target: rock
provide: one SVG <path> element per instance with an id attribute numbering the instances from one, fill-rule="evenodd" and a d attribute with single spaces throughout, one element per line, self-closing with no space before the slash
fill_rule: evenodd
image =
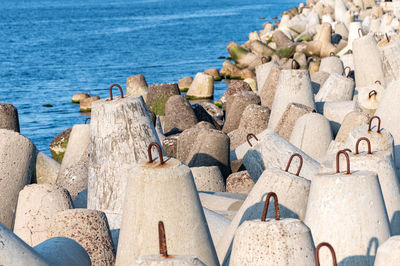
<path id="1" fill-rule="evenodd" d="M 227 192 L 236 193 L 248 194 L 251 190 L 255 184 L 248 173 L 248 171 L 242 171 L 234 173 L 233 173 L 227 178 L 226 183 L 226 190 Z"/>
<path id="2" fill-rule="evenodd" d="M 90 98 L 90 95 L 86 93 L 77 93 L 73 95 L 72 98 L 72 103 L 80 103 L 81 100 L 85 99 Z"/>
<path id="3" fill-rule="evenodd" d="M 54 160 L 61 163 L 65 153 L 72 128 L 69 128 L 59 134 L 53 138 L 49 146 L 49 149 L 52 156 Z"/>
<path id="4" fill-rule="evenodd" d="M 211 166 L 207 167 L 191 167 L 190 169 L 192 172 L 193 177 L 198 191 L 215 191 L 224 192 L 225 188 L 224 179 L 218 167 L 216 166 Z"/>
<path id="5" fill-rule="evenodd" d="M 14 233 L 31 246 L 34 246 L 48 239 L 48 231 L 51 217 L 59 212 L 73 208 L 70 196 L 67 190 L 55 184 L 33 184 L 25 186 L 23 190 L 21 190 L 19 194 L 14 227 Z"/>
<path id="6" fill-rule="evenodd" d="M 71 209 L 73 210 L 60 211 L 51 218 L 48 232 L 50 237 L 65 237 L 73 239 L 83 247 L 87 252 L 93 265 L 114 265 L 115 259 L 115 253 L 108 224 L 107 219 L 104 213 L 100 211 L 84 209 Z"/>
<path id="7" fill-rule="evenodd" d="M 147 98 L 146 105 L 149 110 L 153 112 L 157 115 L 164 115 L 165 113 L 165 105 L 170 96 L 176 95 L 180 95 L 180 92 L 177 83 L 171 83 L 167 84 L 161 84 L 149 85 L 148 88 L 148 93 Z"/>
<path id="8" fill-rule="evenodd" d="M 176 134 L 168 136 L 163 140 L 162 141 L 162 145 L 165 152 L 166 156 L 174 158 L 177 158 L 177 151 L 178 139 L 180 134 Z"/>
<path id="9" fill-rule="evenodd" d="M 191 127 L 195 125 L 198 121 L 196 116 L 188 100 L 184 97 L 180 95 L 174 95 L 169 98 L 165 105 L 165 115 L 163 123 L 163 131 L 165 135 L 173 134 L 182 132 L 182 131 Z"/>
<path id="10" fill-rule="evenodd" d="M 207 74 L 201 73 L 197 73 L 192 83 L 189 88 L 188 92 L 186 93 L 186 97 L 189 99 L 212 99 L 214 94 L 214 81 L 213 77 Z"/>
<path id="11" fill-rule="evenodd" d="M 141 95 L 146 103 L 147 99 L 148 89 L 148 86 L 145 77 L 141 74 L 137 74 L 139 75 L 134 75 L 127 78 L 126 85 L 126 95 Z"/>
<path id="12" fill-rule="evenodd" d="M 221 76 L 218 70 L 219 69 L 213 68 L 209 68 L 211 69 L 206 69 L 204 72 L 204 73 L 209 75 L 213 77 L 214 79 L 214 81 L 217 81 L 221 80 Z"/>
<path id="13" fill-rule="evenodd" d="M 313 112 L 313 109 L 308 106 L 302 104 L 294 103 L 289 103 L 286 108 L 275 130 L 274 131 L 278 134 L 285 139 L 289 141 L 294 127 L 298 119 L 304 115 Z"/>
<path id="14" fill-rule="evenodd" d="M 43 153 L 42 152 L 38 152 L 36 159 L 36 183 L 41 184 L 52 184 L 56 183 L 57 178 L 60 168 L 60 163 L 54 160 Z"/>
<path id="15" fill-rule="evenodd" d="M 182 92 L 186 92 L 190 89 L 189 88 L 193 81 L 193 78 L 189 76 L 185 77 L 179 80 L 178 83 L 179 90 Z"/>
<path id="16" fill-rule="evenodd" d="M 271 110 L 274 99 L 279 78 L 281 70 L 281 68 L 277 65 L 273 65 L 271 68 L 267 78 L 265 81 L 264 85 L 259 93 L 259 94 L 261 101 L 262 106 L 268 107 Z"/>
<path id="17" fill-rule="evenodd" d="M 80 112 L 91 112 L 92 104 L 95 101 L 99 100 L 101 98 L 98 96 L 94 96 L 80 100 Z"/>
<path id="18" fill-rule="evenodd" d="M 18 132 L 20 132 L 19 120 L 18 115 L 18 110 L 13 105 L 5 103 L 0 103 L 0 129 L 6 129 Z"/>
<path id="19" fill-rule="evenodd" d="M 241 115 L 245 109 L 249 104 L 260 104 L 260 98 L 257 94 L 253 92 L 244 91 L 234 95 L 234 99 L 229 109 L 227 110 L 225 124 L 224 122 L 223 132 L 228 133 L 238 128 L 239 126 Z"/>
<path id="20" fill-rule="evenodd" d="M 216 119 L 222 120 L 224 116 L 224 114 L 222 110 L 217 106 L 214 104 L 207 102 L 201 102 L 200 105 L 206 110 L 209 115 Z"/>
<path id="21" fill-rule="evenodd" d="M 0 223 L 9 228 L 13 229 L 15 214 L 19 192 L 23 189 L 25 185 L 31 183 L 31 179 L 34 174 L 37 151 L 33 143 L 28 139 L 16 132 L 4 129 L 0 129 L 0 202 L 3 202 L 0 206 Z"/>

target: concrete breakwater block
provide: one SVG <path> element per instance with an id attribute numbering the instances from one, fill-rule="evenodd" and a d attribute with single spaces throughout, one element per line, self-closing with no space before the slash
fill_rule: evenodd
<path id="1" fill-rule="evenodd" d="M 206 219 L 210 232 L 214 245 L 215 246 L 216 246 L 226 230 L 231 222 L 231 220 L 218 213 L 213 211 L 206 208 L 203 208 L 203 209 Z"/>
<path id="2" fill-rule="evenodd" d="M 60 163 L 51 158 L 45 154 L 41 152 L 38 152 L 36 158 L 36 163 L 35 167 L 36 173 L 36 183 L 41 184 L 52 184 L 56 183 L 57 178 L 61 166 Z"/>
<path id="3" fill-rule="evenodd" d="M 233 173 L 227 178 L 226 183 L 226 190 L 227 192 L 248 194 L 254 186 L 255 184 L 253 180 L 251 178 L 248 172 L 249 171 L 241 171 L 239 172 Z"/>
<path id="4" fill-rule="evenodd" d="M 203 73 L 197 73 L 187 92 L 186 97 L 190 99 L 212 99 L 212 98 L 214 94 L 214 80 L 213 76 Z"/>
<path id="5" fill-rule="evenodd" d="M 165 115 L 163 121 L 163 132 L 167 135 L 173 133 L 179 133 L 197 124 L 198 120 L 195 113 L 192 108 L 188 100 L 184 97 L 180 95 L 174 95 L 169 98 L 165 105 Z"/>
<path id="6" fill-rule="evenodd" d="M 217 191 L 224 192 L 225 190 L 225 184 L 224 179 L 218 167 L 216 166 L 212 166 L 208 167 L 204 166 L 205 167 L 191 167 L 190 169 L 191 171 L 198 191 Z"/>
<path id="7" fill-rule="evenodd" d="M 400 236 L 393 236 L 390 238 L 381 245 L 378 249 L 374 265 L 377 266 L 393 266 L 397 265 L 400 260 L 400 253 L 398 252 L 400 249 Z"/>
<path id="8" fill-rule="evenodd" d="M 271 68 L 267 77 L 262 87 L 260 87 L 259 94 L 261 101 L 261 105 L 267 107 L 271 109 L 272 107 L 275 96 L 280 74 L 282 68 L 275 63 L 271 66 Z"/>
<path id="9" fill-rule="evenodd" d="M 48 239 L 48 231 L 51 218 L 59 212 L 73 208 L 70 196 L 67 190 L 55 184 L 32 184 L 24 187 L 25 188 L 19 192 L 18 202 L 14 226 L 14 233 L 17 235 L 29 245 L 34 246 Z"/>
<path id="10" fill-rule="evenodd" d="M 11 130 L 16 132 L 20 132 L 19 120 L 18 116 L 18 112 L 17 108 L 10 104 L 6 103 L 0 103 L 0 129 L 6 129 Z"/>
<path id="11" fill-rule="evenodd" d="M 0 222 L 12 230 L 13 228 L 18 196 L 19 192 L 23 189 L 25 185 L 30 183 L 34 174 L 37 151 L 33 143 L 25 137 L 14 131 L 4 129 L 0 129 L 0 196 L 0 200 L 2 203 L 0 207 Z"/>
<path id="12" fill-rule="evenodd" d="M 162 158 L 161 148 L 155 144 L 150 144 L 149 150 L 155 145 L 158 150 L 158 157 L 155 161 L 150 154 L 148 160 L 140 162 L 131 172 L 134 178 L 129 178 L 127 186 L 122 223 L 118 245 L 116 265 L 125 265 L 132 264 L 139 255 L 157 254 L 158 246 L 158 237 L 155 229 L 159 221 L 163 221 L 166 229 L 169 249 L 171 254 L 192 254 L 208 265 L 218 265 L 217 257 L 201 204 L 198 196 L 193 177 L 189 168 L 174 158 Z"/>
<path id="13" fill-rule="evenodd" d="M 319 102 L 338 101 L 349 101 L 353 99 L 354 87 L 355 85 L 353 79 L 349 78 L 341 74 L 336 73 L 332 73 L 324 83 L 319 90 L 317 95 L 315 97 L 315 101 Z"/>
<path id="14" fill-rule="evenodd" d="M 149 111 L 151 111 L 157 115 L 164 115 L 165 113 L 165 104 L 169 98 L 170 97 L 174 95 L 180 95 L 180 92 L 177 83 L 162 83 L 164 84 L 159 84 L 149 85 L 148 88 L 148 92 L 146 101 L 146 105 Z"/>
<path id="15" fill-rule="evenodd" d="M 93 265 L 114 265 L 115 261 L 115 253 L 112 240 L 111 235 L 105 214 L 102 212 L 94 210 L 82 209 L 73 209 L 59 212 L 51 218 L 48 231 L 49 237 L 66 237 L 74 240 L 82 246 L 87 252 Z"/>
<path id="16" fill-rule="evenodd" d="M 247 196 L 246 194 L 234 193 L 221 193 L 215 192 L 199 191 L 199 198 L 203 207 L 213 211 L 235 211 L 239 210 Z"/>
<path id="17" fill-rule="evenodd" d="M 128 177 L 131 175 L 131 167 L 143 159 L 147 158 L 147 148 L 149 144 L 153 142 L 160 143 L 151 119 L 141 96 L 127 96 L 125 97 L 114 97 L 113 100 L 105 99 L 94 103 L 92 113 L 90 127 L 90 138 L 91 152 L 89 161 L 88 190 L 88 208 L 93 209 L 100 210 L 105 212 L 111 229 L 119 228 L 121 221 L 124 196 Z"/>
<path id="18" fill-rule="evenodd" d="M 141 95 L 146 103 L 147 99 L 148 89 L 148 85 L 145 78 L 142 74 L 137 74 L 139 75 L 134 75 L 127 78 L 126 83 L 126 94 L 129 95 Z"/>

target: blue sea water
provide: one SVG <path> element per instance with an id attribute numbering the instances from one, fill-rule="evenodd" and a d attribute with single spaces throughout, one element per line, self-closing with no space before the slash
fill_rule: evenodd
<path id="1" fill-rule="evenodd" d="M 236 0 L 225 1 L 209 0 L 193 1 L 173 0 L 167 1 L 157 0 L 0 0 L 0 102 L 13 103 L 18 109 L 21 128 L 21 133 L 31 139 L 40 150 L 48 154 L 48 146 L 53 137 L 74 124 L 83 123 L 85 116 L 79 113 L 79 105 L 70 104 L 73 93 L 86 92 L 103 98 L 108 97 L 108 86 L 113 83 L 120 83 L 125 89 L 126 77 L 136 74 L 143 74 L 149 84 L 175 82 L 185 76 L 193 76 L 197 73 L 213 67 L 220 69 L 223 62 L 218 56 L 229 56 L 225 46 L 230 40 L 241 44 L 248 39 L 248 32 L 260 30 L 264 21 L 272 21 L 272 16 L 278 16 L 284 11 L 299 3 L 299 0 L 273 0 L 269 1 L 253 0 L 242 1 Z M 216 83 L 215 99 L 219 98 L 227 87 L 226 81 Z M 44 104 L 52 104 L 52 108 L 43 107 Z"/>

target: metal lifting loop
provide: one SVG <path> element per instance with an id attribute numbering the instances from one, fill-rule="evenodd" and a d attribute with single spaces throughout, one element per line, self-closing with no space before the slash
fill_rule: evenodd
<path id="1" fill-rule="evenodd" d="M 355 154 L 359 154 L 359 143 L 363 140 L 365 140 L 367 142 L 368 148 L 368 154 L 372 154 L 371 149 L 371 144 L 369 139 L 365 137 L 362 137 L 358 139 L 356 143 L 356 150 Z"/>
<path id="2" fill-rule="evenodd" d="M 369 97 L 370 99 L 373 95 L 377 95 L 377 94 L 376 90 L 371 90 L 369 93 Z"/>
<path id="3" fill-rule="evenodd" d="M 159 241 L 159 247 L 160 255 L 161 255 L 166 258 L 168 257 L 167 245 L 166 242 L 165 229 L 164 225 L 162 221 L 159 221 L 158 225 Z"/>
<path id="4" fill-rule="evenodd" d="M 92 119 L 90 118 L 92 117 L 87 117 L 85 120 L 85 124 L 87 124 L 87 121 Z"/>
<path id="5" fill-rule="evenodd" d="M 390 42 L 390 39 L 387 33 L 385 33 L 385 35 L 387 42 Z"/>
<path id="6" fill-rule="evenodd" d="M 358 28 L 358 34 L 360 38 L 363 37 L 362 29 L 360 28 Z"/>
<path id="7" fill-rule="evenodd" d="M 348 78 L 350 74 L 351 70 L 352 69 L 348 66 L 344 68 L 342 74 L 343 75 L 345 75 L 347 68 L 349 70 L 346 76 Z"/>
<path id="8" fill-rule="evenodd" d="M 340 154 L 344 154 L 346 158 L 347 165 L 347 169 L 346 174 L 350 174 L 350 161 L 348 153 L 344 150 L 342 150 L 338 152 L 336 156 L 336 173 L 340 173 L 340 162 L 339 160 Z"/>
<path id="9" fill-rule="evenodd" d="M 381 129 L 380 124 L 381 126 L 381 121 L 380 117 L 376 116 L 372 116 L 369 122 L 368 132 L 369 131 L 371 131 L 372 122 L 374 119 L 378 119 L 378 127 L 377 132 L 380 133 Z"/>
<path id="10" fill-rule="evenodd" d="M 120 91 L 121 95 L 121 98 L 124 98 L 123 91 L 120 85 L 116 84 L 113 84 L 111 85 L 109 91 L 110 89 L 110 100 L 113 100 L 112 88 L 114 87 L 118 87 Z"/>
<path id="11" fill-rule="evenodd" d="M 292 69 L 296 69 L 296 61 L 294 60 L 292 60 L 291 67 Z"/>
<path id="12" fill-rule="evenodd" d="M 164 164 L 164 161 L 161 148 L 158 143 L 152 142 L 148 147 L 148 153 L 149 161 L 147 162 L 151 163 L 153 162 L 151 150 L 154 145 L 157 149 L 159 154 L 160 161 L 160 164 Z"/>
<path id="13" fill-rule="evenodd" d="M 261 59 L 262 64 L 264 64 L 268 62 L 268 59 L 267 58 L 263 56 Z"/>
<path id="14" fill-rule="evenodd" d="M 321 242 L 323 243 L 318 244 L 315 250 L 315 258 L 316 266 L 320 266 L 319 255 L 319 250 L 324 246 L 328 248 L 330 250 L 332 258 L 333 264 L 333 266 L 337 266 L 337 262 L 336 255 L 334 249 L 330 244 L 326 242 Z"/>
<path id="15" fill-rule="evenodd" d="M 278 202 L 278 198 L 276 194 L 277 193 L 271 192 L 270 191 L 267 195 L 265 202 L 263 211 L 261 221 L 263 221 L 263 223 L 266 219 L 268 208 L 271 195 L 274 199 L 275 213 L 275 220 L 280 220 L 279 206 Z"/>
<path id="16" fill-rule="evenodd" d="M 253 146 L 250 141 L 250 137 L 253 137 L 257 142 L 258 140 L 258 139 L 254 134 L 250 133 L 251 134 L 248 134 L 246 138 L 248 143 L 250 146 L 251 148 Z"/>
<path id="17" fill-rule="evenodd" d="M 377 80 L 373 83 L 381 85 L 381 81 Z"/>
<path id="18" fill-rule="evenodd" d="M 303 163 L 303 159 L 301 155 L 297 153 L 294 153 L 290 158 L 286 167 L 285 171 L 288 172 L 289 168 L 294 157 L 298 157 L 300 161 L 299 166 L 297 171 L 296 176 L 299 176 L 299 174 L 302 168 Z"/>

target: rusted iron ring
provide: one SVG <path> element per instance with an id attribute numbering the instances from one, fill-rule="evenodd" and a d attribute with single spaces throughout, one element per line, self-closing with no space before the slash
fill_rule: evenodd
<path id="1" fill-rule="evenodd" d="M 378 126 L 377 132 L 379 133 L 381 130 L 381 126 L 380 128 L 381 122 L 381 121 L 380 117 L 376 116 L 372 116 L 369 122 L 368 132 L 369 131 L 371 131 L 372 122 L 374 119 L 378 119 L 378 124 L 377 128 Z"/>
<path id="2" fill-rule="evenodd" d="M 344 154 L 346 158 L 347 165 L 347 169 L 346 174 L 350 174 L 350 161 L 348 153 L 344 150 L 342 150 L 338 152 L 336 156 L 336 173 L 340 173 L 340 162 L 339 157 L 340 159 L 340 154 Z"/>
<path id="3" fill-rule="evenodd" d="M 168 254 L 166 240 L 165 229 L 164 225 L 162 221 L 159 221 L 158 225 L 159 241 L 159 247 L 160 255 L 161 255 L 166 258 L 168 257 Z"/>
<path id="4" fill-rule="evenodd" d="M 290 158 L 286 167 L 285 171 L 288 172 L 289 168 L 294 157 L 298 157 L 300 161 L 299 164 L 298 170 L 297 171 L 296 176 L 299 176 L 300 172 L 302 168 L 303 163 L 303 159 L 301 155 L 297 153 L 294 153 Z"/>
<path id="5" fill-rule="evenodd" d="M 368 154 L 372 154 L 371 149 L 371 144 L 369 139 L 365 137 L 362 137 L 358 139 L 356 143 L 356 150 L 355 154 L 359 154 L 359 143 L 363 140 L 365 140 L 367 142 L 368 148 Z"/>
<path id="6" fill-rule="evenodd" d="M 90 118 L 92 117 L 88 117 L 86 118 L 84 123 L 87 124 L 87 121 L 92 119 Z"/>
<path id="7" fill-rule="evenodd" d="M 253 133 L 249 133 L 251 134 L 248 134 L 246 138 L 248 143 L 250 146 L 251 148 L 253 146 L 250 141 L 250 137 L 253 137 L 257 142 L 258 140 L 258 138 Z"/>
<path id="8" fill-rule="evenodd" d="M 270 198 L 271 196 L 274 198 L 275 214 L 275 220 L 280 220 L 279 206 L 277 194 L 273 192 L 269 192 L 267 195 L 265 202 L 263 211 L 261 219 L 261 221 L 265 222 L 269 205 Z"/>
<path id="9" fill-rule="evenodd" d="M 319 250 L 324 246 L 328 248 L 330 250 L 332 258 L 333 264 L 333 266 L 337 266 L 337 262 L 336 255 L 334 249 L 330 244 L 326 242 L 321 242 L 323 243 L 318 244 L 315 250 L 315 258 L 316 266 L 320 266 L 319 255 Z"/>
<path id="10" fill-rule="evenodd" d="M 153 162 L 151 150 L 154 145 L 157 149 L 159 154 L 160 161 L 160 164 L 164 164 L 164 161 L 161 148 L 159 144 L 155 142 L 152 142 L 148 147 L 148 153 L 149 161 L 147 162 L 151 163 Z"/>
<path id="11" fill-rule="evenodd" d="M 121 95 L 121 98 L 124 98 L 123 91 L 120 85 L 118 84 L 113 84 L 111 85 L 109 91 L 110 89 L 110 100 L 113 100 L 112 88 L 114 87 L 118 87 L 120 91 Z"/>

